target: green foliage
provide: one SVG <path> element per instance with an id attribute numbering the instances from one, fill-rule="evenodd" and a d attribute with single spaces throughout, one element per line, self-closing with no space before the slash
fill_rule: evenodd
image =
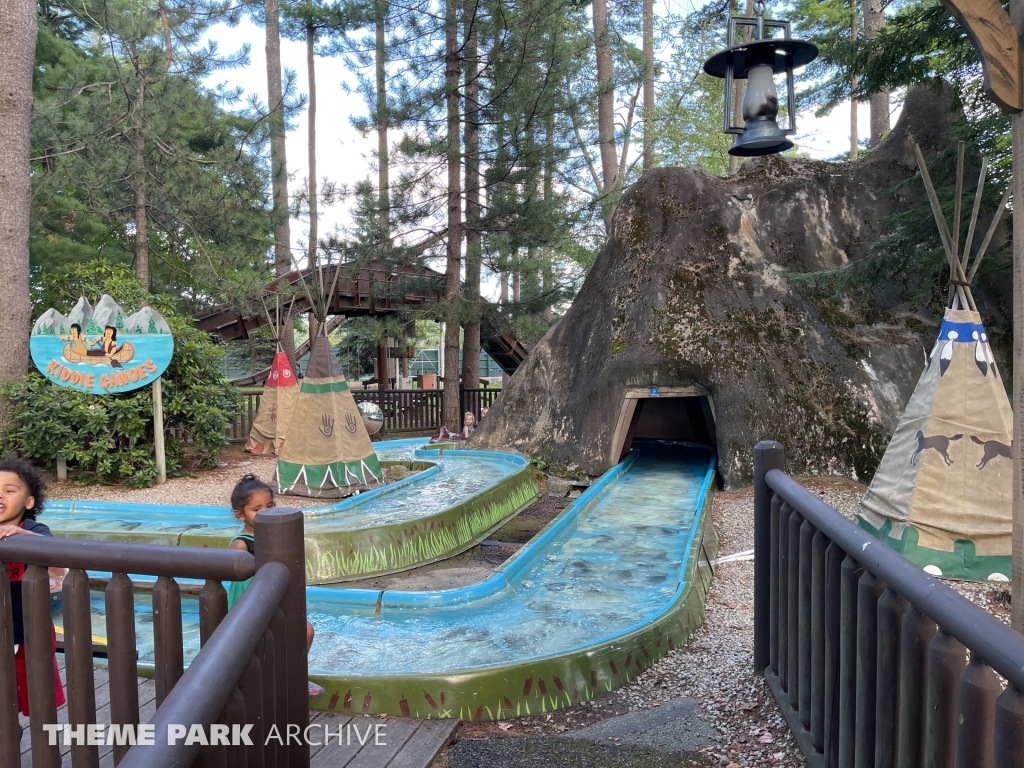
<path id="1" fill-rule="evenodd" d="M 965 141 L 967 150 L 960 243 L 965 241 L 975 194 L 975 186 L 982 155 L 991 162 L 972 251 L 978 248 L 1011 174 L 1011 142 L 1009 116 L 1002 113 L 982 94 L 982 69 L 967 34 L 938 0 L 905 3 L 893 13 L 875 39 L 852 41 L 841 23 L 819 25 L 823 33 L 813 38 L 821 48 L 821 69 L 808 68 L 809 77 L 819 76 L 818 84 L 804 96 L 825 111 L 849 95 L 850 74 L 859 78 L 854 97 L 865 98 L 872 93 L 922 85 L 941 88 L 944 81 L 953 87 L 955 112 L 947 135 L 950 146 L 936 156 L 925 155 L 948 223 L 953 217 L 957 141 Z M 936 225 L 919 175 L 887 191 L 903 204 L 903 210 L 881 222 L 882 237 L 870 246 L 868 257 L 835 272 L 804 276 L 833 292 L 849 294 L 882 285 L 895 286 L 912 306 L 925 306 L 939 313 L 946 301 L 949 270 Z M 979 274 L 997 284 L 1010 272 L 1010 215 L 1004 215 L 1001 231 L 984 257 Z M 841 21 L 842 5 L 831 8 Z M 827 70 L 832 78 L 821 79 Z"/>
<path id="2" fill-rule="evenodd" d="M 11 424 L 0 433 L 0 450 L 18 452 L 38 465 L 54 468 L 57 459 L 65 459 L 76 479 L 88 482 L 120 482 L 133 487 L 151 486 L 157 474 L 153 445 L 153 406 L 151 386 L 128 393 L 100 396 L 57 386 L 38 373 L 30 373 L 20 381 L 5 383 L 0 392 L 10 405 Z M 95 262 L 73 266 L 45 276 L 40 287 L 41 302 L 66 312 L 82 294 L 94 302 L 103 291 L 111 294 L 127 312 L 135 312 L 146 302 L 165 316 L 174 337 L 174 353 L 168 369 L 162 374 L 167 470 L 169 477 L 186 473 L 186 453 L 192 456 L 200 468 L 214 468 L 219 451 L 227 446 L 226 431 L 239 407 L 236 392 L 222 381 L 221 366 L 222 350 L 192 326 L 191 318 L 173 313 L 173 297 L 145 294 L 128 266 Z"/>
<path id="3" fill-rule="evenodd" d="M 153 287 L 197 302 L 246 292 L 253 281 L 265 281 L 271 228 L 268 213 L 266 164 L 261 154 L 267 131 L 255 103 L 239 110 L 240 93 L 205 87 L 201 83 L 218 68 L 246 61 L 246 49 L 227 58 L 202 42 L 211 23 L 231 20 L 231 8 L 213 0 L 182 6 L 124 0 L 43 0 L 39 7 L 39 27 L 34 87 L 36 97 L 32 133 L 33 191 L 30 247 L 33 269 L 46 271 L 102 256 L 128 265 L 134 260 L 138 193 L 144 194 Z"/>
<path id="4" fill-rule="evenodd" d="M 732 143 L 732 137 L 722 132 L 724 81 L 703 73 L 703 62 L 724 46 L 725 15 L 712 4 L 681 19 L 677 17 L 670 20 L 675 31 L 671 57 L 665 65 L 667 78 L 656 103 L 654 119 L 657 161 L 658 165 L 699 165 L 715 175 L 726 175 L 728 168 L 728 149 Z"/>

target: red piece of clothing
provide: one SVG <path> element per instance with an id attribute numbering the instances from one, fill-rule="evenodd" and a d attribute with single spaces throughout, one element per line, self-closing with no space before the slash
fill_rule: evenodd
<path id="1" fill-rule="evenodd" d="M 15 654 L 18 708 L 21 714 L 29 716 L 28 683 L 25 651 L 25 645 L 20 643 Z M 56 655 L 54 654 L 53 663 L 56 697 L 56 703 L 59 708 L 66 703 L 64 691 L 60 678 Z M 53 629 L 52 640 L 52 647 L 54 652 L 56 651 L 56 633 Z"/>
<path id="2" fill-rule="evenodd" d="M 10 585 L 14 624 L 14 637 L 16 644 L 15 656 L 18 708 L 21 713 L 28 716 L 29 712 L 27 675 L 24 641 L 23 636 L 22 596 L 21 584 L 27 569 L 23 564 L 7 562 L 7 568 Z M 58 707 L 65 703 L 65 698 L 55 654 L 53 660 L 56 696 L 56 702 Z M 33 520 L 23 520 L 19 525 L 24 529 L 41 535 L 52 536 L 48 527 Z M 52 651 L 56 652 L 56 634 L 51 624 L 52 642 Z"/>

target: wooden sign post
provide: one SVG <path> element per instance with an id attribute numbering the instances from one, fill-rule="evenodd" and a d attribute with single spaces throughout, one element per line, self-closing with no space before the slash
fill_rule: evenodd
<path id="1" fill-rule="evenodd" d="M 158 468 L 157 485 L 165 484 L 167 479 L 164 434 L 164 426 L 162 396 L 162 379 L 157 377 L 152 386 L 152 390 L 154 417 L 154 443 L 155 457 Z"/>

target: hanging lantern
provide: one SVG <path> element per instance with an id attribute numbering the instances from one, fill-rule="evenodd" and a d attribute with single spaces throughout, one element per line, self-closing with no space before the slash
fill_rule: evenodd
<path id="1" fill-rule="evenodd" d="M 723 132 L 737 135 L 734 144 L 729 150 L 730 155 L 747 157 L 779 153 L 795 146 L 788 136 L 796 132 L 793 70 L 812 62 L 818 55 L 818 48 L 810 43 L 790 38 L 790 22 L 764 19 L 764 2 L 755 2 L 755 17 L 730 17 L 727 32 L 727 48 L 708 59 L 703 66 L 706 73 L 725 80 L 725 96 Z M 779 109 L 778 98 L 773 75 L 785 72 L 788 127 L 782 130 L 777 123 Z M 743 127 L 732 125 L 733 83 L 738 79 L 747 79 L 747 83 L 741 106 Z M 750 29 L 749 40 L 735 44 L 736 29 L 745 27 Z M 764 37 L 770 30 L 781 30 L 781 37 Z"/>

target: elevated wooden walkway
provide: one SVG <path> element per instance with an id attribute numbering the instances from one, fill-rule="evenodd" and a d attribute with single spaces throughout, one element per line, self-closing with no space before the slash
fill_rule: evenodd
<path id="1" fill-rule="evenodd" d="M 458 720 L 437 720 L 429 721 L 340 715 L 326 712 L 310 712 L 310 723 L 325 726 L 310 733 L 313 740 L 322 741 L 326 727 L 330 729 L 331 744 L 310 747 L 311 768 L 427 768 L 440 750 L 449 740 L 458 724 Z M 94 673 L 97 716 L 97 723 L 110 724 L 110 692 L 107 670 L 96 666 Z M 139 678 L 140 723 L 148 722 L 156 712 L 155 683 L 150 679 Z M 21 768 L 33 768 L 27 718 L 21 716 L 20 721 L 25 730 L 22 740 Z M 113 768 L 112 746 L 100 746 L 99 750 L 100 768 Z M 62 768 L 72 768 L 70 748 L 61 744 Z M 68 721 L 67 705 L 58 708 L 58 722 L 65 725 Z M 57 655 L 62 681 L 65 677 L 64 656 Z M 380 725 L 378 745 L 373 734 L 375 725 Z M 344 743 L 337 743 L 338 732 L 345 734 Z"/>

